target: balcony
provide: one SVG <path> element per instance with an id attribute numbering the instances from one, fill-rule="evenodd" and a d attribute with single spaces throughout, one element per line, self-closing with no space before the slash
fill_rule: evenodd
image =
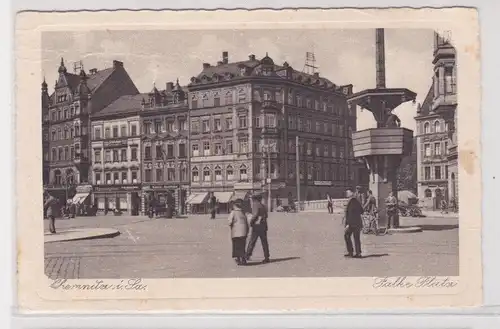
<path id="1" fill-rule="evenodd" d="M 261 102 L 261 105 L 262 109 L 268 109 L 279 110 L 280 108 L 280 104 L 273 100 L 265 100 Z"/>

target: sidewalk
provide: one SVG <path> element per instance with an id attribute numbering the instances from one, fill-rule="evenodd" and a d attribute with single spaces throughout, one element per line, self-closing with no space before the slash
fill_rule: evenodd
<path id="1" fill-rule="evenodd" d="M 423 210 L 422 212 L 426 217 L 439 218 L 459 218 L 459 213 L 451 212 L 446 213 L 444 214 L 437 210 L 435 211 L 431 211 Z"/>

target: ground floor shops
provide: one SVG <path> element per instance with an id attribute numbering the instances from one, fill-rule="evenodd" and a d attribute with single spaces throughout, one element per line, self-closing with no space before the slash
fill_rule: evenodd
<path id="1" fill-rule="evenodd" d="M 132 216 L 140 214 L 140 203 L 141 187 L 138 185 L 123 185 L 121 186 L 94 186 L 92 196 L 93 204 L 95 205 L 97 213 L 102 214 L 125 213 Z"/>
<path id="2" fill-rule="evenodd" d="M 192 189 L 190 194 L 187 199 L 188 213 L 195 214 L 208 214 L 212 209 L 211 198 L 215 196 L 216 204 L 215 209 L 218 214 L 228 214 L 232 209 L 232 203 L 238 199 L 242 199 L 244 202 L 245 209 L 249 209 L 250 192 L 245 190 L 234 190 L 230 191 L 226 190 L 225 191 L 221 190 L 210 191 L 198 189 Z"/>
<path id="3" fill-rule="evenodd" d="M 189 186 L 187 185 L 152 184 L 148 185 L 143 185 L 142 188 L 141 213 L 146 214 L 152 207 L 158 215 L 166 214 L 168 209 L 173 209 L 177 215 L 182 215 L 187 213 L 187 193 Z"/>

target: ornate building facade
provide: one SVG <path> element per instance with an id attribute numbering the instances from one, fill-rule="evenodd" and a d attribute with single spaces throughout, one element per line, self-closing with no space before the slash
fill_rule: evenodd
<path id="1" fill-rule="evenodd" d="M 81 68 L 77 75 L 68 71 L 62 58 L 58 71 L 58 78 L 55 84 L 53 92 L 49 95 L 47 83 L 42 82 L 42 104 L 43 162 L 43 183 L 45 188 L 65 203 L 68 198 L 73 198 L 78 191 L 84 196 L 90 193 L 91 164 L 90 153 L 90 115 L 101 110 L 122 95 L 131 95 L 139 92 L 125 70 L 122 62 L 113 61 L 113 67 L 102 70 L 92 69 L 88 74 Z"/>
<path id="2" fill-rule="evenodd" d="M 355 184 L 357 169 L 361 165 L 353 161 L 351 133 L 356 130 L 356 110 L 347 106 L 346 96 L 352 93 L 352 85 L 338 86 L 316 73 L 312 75 L 294 70 L 287 62 L 277 66 L 268 55 L 259 60 L 252 54 L 248 60 L 230 63 L 228 53 L 223 51 L 222 60 L 215 65 L 205 63 L 201 72 L 189 83 L 190 157 L 191 195 L 189 200 L 192 205 L 204 203 L 212 191 L 221 204 L 228 203 L 234 190 L 234 197 L 245 197 L 250 192 L 271 190 L 272 202 L 274 206 L 278 200 L 297 197 L 296 174 L 300 174 L 301 186 L 301 200 L 324 198 L 326 193 L 339 198 L 347 187 Z M 299 173 L 296 172 L 296 148 L 299 152 Z M 298 136 L 299 146 L 295 145 Z"/>
<path id="3" fill-rule="evenodd" d="M 142 101 L 140 114 L 141 118 L 143 148 L 141 154 L 142 159 L 143 183 L 142 187 L 143 195 L 143 209 L 147 209 L 149 204 L 154 201 L 161 209 L 167 205 L 176 209 L 177 213 L 182 214 L 186 213 L 186 202 L 189 186 L 189 137 L 187 91 L 180 86 L 178 80 L 175 84 L 171 82 L 167 83 L 165 90 L 160 91 L 155 87 Z"/>
<path id="4" fill-rule="evenodd" d="M 418 195 L 428 208 L 436 208 L 443 198 L 448 201 L 454 199 L 458 202 L 457 137 L 456 122 L 457 104 L 456 63 L 456 52 L 447 35 L 435 33 L 434 52 L 434 71 L 432 85 L 424 102 L 418 109 L 416 119 L 417 126 L 418 170 Z"/>
<path id="5" fill-rule="evenodd" d="M 101 111 L 92 115 L 92 170 L 93 204 L 97 205 L 97 212 L 107 212 L 115 209 L 133 215 L 139 215 L 141 211 L 141 182 L 142 178 L 141 165 L 141 144 L 140 117 L 142 94 L 122 96 Z"/>

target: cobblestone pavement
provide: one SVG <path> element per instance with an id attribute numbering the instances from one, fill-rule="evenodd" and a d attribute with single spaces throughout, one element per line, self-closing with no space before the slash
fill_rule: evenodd
<path id="1" fill-rule="evenodd" d="M 140 217 L 113 216 L 81 218 L 66 220 L 59 220 L 56 224 L 58 228 L 99 227 L 111 227 L 120 230 L 121 234 L 114 238 L 50 243 L 45 245 L 45 273 L 52 278 L 114 278 L 231 277 L 287 277 L 376 276 L 423 275 L 458 275 L 458 220 L 449 218 L 401 219 L 402 226 L 421 225 L 424 229 L 422 233 L 397 234 L 382 236 L 362 235 L 362 242 L 364 259 L 345 259 L 343 233 L 341 219 L 324 213 L 306 213 L 294 214 L 272 213 L 270 219 L 269 237 L 272 262 L 266 265 L 258 263 L 262 258 L 262 250 L 259 242 L 249 267 L 237 267 L 230 256 L 231 247 L 226 215 L 221 215 L 215 220 L 209 220 L 207 216 L 193 216 L 182 219 L 151 219 Z"/>

